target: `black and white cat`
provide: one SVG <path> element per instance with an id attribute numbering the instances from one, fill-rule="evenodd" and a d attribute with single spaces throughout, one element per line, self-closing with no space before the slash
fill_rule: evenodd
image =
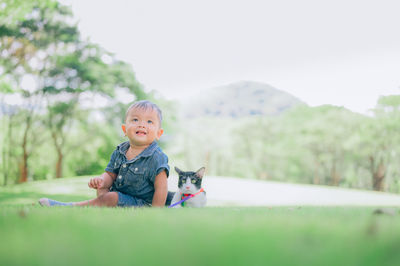
<path id="1" fill-rule="evenodd" d="M 198 193 L 201 189 L 202 179 L 204 175 L 205 169 L 204 167 L 200 168 L 197 172 L 186 171 L 188 172 L 183 171 L 176 167 L 175 166 L 175 170 L 179 176 L 178 186 L 178 190 L 175 194 L 171 202 L 171 205 L 180 201 L 184 198 L 194 194 L 199 193 L 198 194 L 187 200 L 177 205 L 173 208 L 188 207 L 205 207 L 207 200 L 205 191 Z"/>

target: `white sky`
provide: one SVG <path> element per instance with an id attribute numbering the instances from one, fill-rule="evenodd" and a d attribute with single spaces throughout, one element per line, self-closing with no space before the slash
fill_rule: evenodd
<path id="1" fill-rule="evenodd" d="M 181 98 L 198 91 L 243 80 L 263 82 L 290 93 L 311 105 L 332 104 L 346 107 L 352 110 L 364 113 L 374 106 L 379 95 L 400 94 L 400 0 L 368 0 L 278 0 L 274 1 L 234 0 L 161 0 L 157 1 L 151 0 L 61 0 L 67 4 L 71 4 L 75 16 L 79 21 L 79 27 L 83 35 L 116 55 L 120 59 L 131 63 L 138 79 L 146 89 L 159 91 L 166 98 Z"/>

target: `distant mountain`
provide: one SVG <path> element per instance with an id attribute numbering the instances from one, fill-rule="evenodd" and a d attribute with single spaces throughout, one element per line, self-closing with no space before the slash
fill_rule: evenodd
<path id="1" fill-rule="evenodd" d="M 277 115 L 295 106 L 300 105 L 305 103 L 288 93 L 277 89 L 267 84 L 248 81 L 242 81 L 214 88 L 204 91 L 195 98 L 188 101 L 184 104 L 184 113 L 186 117 L 212 116 L 229 117 L 240 117 L 258 115 Z"/>

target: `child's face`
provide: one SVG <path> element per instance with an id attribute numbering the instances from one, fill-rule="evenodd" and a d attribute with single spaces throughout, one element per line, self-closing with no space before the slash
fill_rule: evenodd
<path id="1" fill-rule="evenodd" d="M 156 110 L 150 108 L 146 109 L 136 108 L 132 108 L 128 113 L 126 119 L 125 124 L 122 125 L 122 129 L 125 134 L 129 139 L 131 144 L 139 146 L 146 146 L 152 143 L 155 139 L 159 139 L 163 133 L 163 129 L 160 127 L 160 123 L 157 112 Z"/>

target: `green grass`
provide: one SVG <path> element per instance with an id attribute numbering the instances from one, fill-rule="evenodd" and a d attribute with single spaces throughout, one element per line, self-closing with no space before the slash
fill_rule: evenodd
<path id="1" fill-rule="evenodd" d="M 6 187 L 0 187 L 0 205 L 19 205 L 23 204 L 28 205 L 36 204 L 40 197 L 46 197 L 55 198 L 62 201 L 76 201 L 89 199 L 95 196 L 95 191 L 88 188 L 87 184 L 91 176 L 82 176 L 84 177 L 65 178 L 48 181 L 42 181 L 28 182 L 23 184 Z"/>
<path id="2" fill-rule="evenodd" d="M 373 215 L 373 208 L 364 207 L 276 207 L 272 208 L 264 207 L 235 207 L 191 209 L 164 209 L 80 208 L 62 207 L 46 208 L 31 204 L 28 199 L 41 196 L 40 191 L 33 188 L 38 184 L 31 185 L 27 184 L 20 187 L 0 189 L 0 265 L 249 265 L 400 265 L 400 215 Z M 86 184 L 84 179 L 67 179 L 63 181 L 41 182 L 40 185 L 68 184 L 72 186 L 81 185 L 79 180 Z M 77 197 L 87 197 L 91 195 L 75 193 L 62 195 L 64 200 L 73 200 Z M 10 204 L 11 199 L 17 200 L 19 196 L 23 197 L 25 204 Z M 28 194 L 31 188 L 33 195 Z"/>

